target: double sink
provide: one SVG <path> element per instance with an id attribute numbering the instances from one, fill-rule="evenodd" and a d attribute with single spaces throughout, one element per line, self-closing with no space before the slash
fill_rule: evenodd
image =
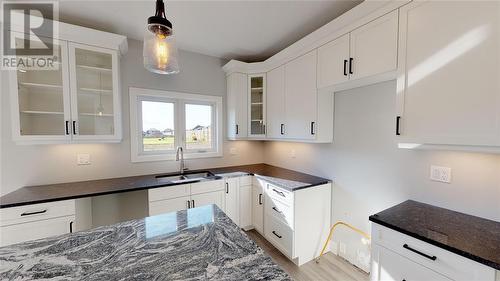
<path id="1" fill-rule="evenodd" d="M 175 174 L 161 175 L 155 176 L 159 184 L 172 184 L 189 183 L 201 181 L 206 180 L 212 180 L 221 179 L 222 177 L 216 175 L 209 171 L 199 171 L 190 173 L 188 172 Z"/>

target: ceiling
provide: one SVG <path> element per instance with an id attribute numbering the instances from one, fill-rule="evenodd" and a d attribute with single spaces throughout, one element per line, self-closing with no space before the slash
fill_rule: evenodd
<path id="1" fill-rule="evenodd" d="M 178 48 L 227 59 L 236 59 L 248 62 L 259 61 L 266 59 L 362 2 L 359 0 L 299 1 L 285 1 L 165 1 L 167 18 L 173 23 L 174 31 L 177 38 Z M 66 0 L 59 3 L 59 20 L 65 22 L 124 35 L 132 39 L 142 40 L 147 18 L 154 14 L 155 0 L 117 1 L 98 1 Z"/>

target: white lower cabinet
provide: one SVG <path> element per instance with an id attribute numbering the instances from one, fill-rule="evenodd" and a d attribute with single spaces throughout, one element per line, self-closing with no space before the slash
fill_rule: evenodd
<path id="1" fill-rule="evenodd" d="M 37 204 L 10 208 L 0 209 L 0 246 L 4 246 L 12 244 L 64 234 L 72 232 L 75 228 L 76 215 L 75 208 L 75 200 L 66 200 L 57 202 Z"/>
<path id="2" fill-rule="evenodd" d="M 435 281 L 445 281 L 449 280 L 462 281 L 495 281 L 495 269 L 476 262 L 425 242 L 377 224 L 372 224 L 372 251 L 371 256 L 372 260 L 370 277 L 371 281 L 399 281 L 403 280 L 410 281 L 430 280 Z"/>
<path id="3" fill-rule="evenodd" d="M 226 207 L 225 212 L 228 217 L 232 219 L 235 224 L 239 225 L 239 198 L 238 194 L 239 184 L 239 180 L 238 176 L 233 178 L 229 178 L 225 179 L 225 197 Z"/>
<path id="4" fill-rule="evenodd" d="M 216 181 L 198 182 L 198 183 L 161 187 L 148 190 L 149 212 L 149 216 L 197 207 L 205 205 L 216 204 L 220 209 L 225 210 L 224 185 L 224 180 L 214 180 Z"/>
<path id="5" fill-rule="evenodd" d="M 239 226 L 246 230 L 252 229 L 252 179 L 251 175 L 246 177 L 241 177 L 239 184 L 240 184 L 239 191 Z"/>
<path id="6" fill-rule="evenodd" d="M 252 224 L 255 230 L 264 236 L 264 193 L 263 184 L 259 179 L 253 178 L 252 195 Z"/>

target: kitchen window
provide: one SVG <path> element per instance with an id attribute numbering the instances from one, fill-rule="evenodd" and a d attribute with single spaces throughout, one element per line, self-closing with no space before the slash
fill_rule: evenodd
<path id="1" fill-rule="evenodd" d="M 187 159 L 213 157 L 222 157 L 222 98 L 217 96 L 198 95 L 166 91 L 130 88 L 131 137 L 131 152 L 132 162 L 158 161 L 175 159 L 176 148 L 180 146 L 184 148 L 184 157 Z"/>

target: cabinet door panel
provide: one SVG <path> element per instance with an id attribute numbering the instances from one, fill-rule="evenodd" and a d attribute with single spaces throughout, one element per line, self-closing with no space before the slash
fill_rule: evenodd
<path id="1" fill-rule="evenodd" d="M 500 3 L 496 1 L 473 2 L 467 1 L 445 2 L 439 1 L 428 1 L 409 4 L 401 9 L 401 55 L 405 64 L 398 80 L 398 102 L 400 107 L 402 140 L 406 142 L 430 144 L 497 146 L 500 142 L 500 58 Z"/>
<path id="2" fill-rule="evenodd" d="M 214 192 L 210 192 L 201 194 L 192 195 L 190 200 L 194 201 L 194 207 L 200 207 L 206 205 L 215 204 L 222 210 L 224 210 L 224 192 L 222 191 L 218 191 Z"/>
<path id="3" fill-rule="evenodd" d="M 177 211 L 187 209 L 188 205 L 188 201 L 190 200 L 190 196 L 184 196 L 186 197 L 182 197 L 171 199 L 163 200 L 159 201 L 149 202 L 149 214 L 150 216 Z"/>
<path id="4" fill-rule="evenodd" d="M 247 185 L 245 186 L 240 186 L 239 191 L 239 200 L 240 216 L 239 214 L 240 225 L 242 228 L 246 228 L 251 226 L 252 224 L 252 187 L 251 185 Z"/>
<path id="5" fill-rule="evenodd" d="M 70 106 L 68 64 L 67 43 L 64 41 L 43 38 L 43 40 L 48 40 L 45 44 L 53 47 L 55 56 L 53 68 L 43 68 L 39 69 L 32 67 L 27 67 L 19 66 L 17 71 L 10 71 L 10 80 L 12 127 L 13 139 L 16 141 L 70 141 L 70 135 L 66 128 L 66 121 L 70 121 Z M 23 44 L 25 39 L 23 34 L 12 32 L 13 38 L 16 45 Z M 32 47 L 37 47 L 41 42 L 31 35 L 28 39 Z"/>
<path id="6" fill-rule="evenodd" d="M 253 75 L 249 76 L 248 81 L 249 85 L 248 92 L 248 133 L 249 137 L 265 137 L 266 133 L 266 79 L 264 74 L 257 75 Z"/>
<path id="7" fill-rule="evenodd" d="M 317 101 L 316 72 L 317 52 L 314 50 L 290 62 L 285 65 L 285 97 L 286 119 L 286 129 L 288 137 L 294 139 L 315 139 L 313 128 L 317 118 Z"/>
<path id="8" fill-rule="evenodd" d="M 398 30 L 398 11 L 396 10 L 369 23 L 351 32 L 350 37 L 350 55 L 352 59 L 353 57 L 350 80 L 357 79 L 397 70 Z"/>
<path id="9" fill-rule="evenodd" d="M 252 223 L 254 227 L 259 233 L 263 235 L 264 233 L 264 222 L 263 224 L 264 219 L 263 218 L 264 194 L 262 186 L 259 184 L 253 186 L 252 189 Z"/>
<path id="10" fill-rule="evenodd" d="M 225 212 L 228 217 L 232 219 L 235 224 L 239 225 L 239 198 L 238 194 L 239 184 L 239 180 L 236 176 L 235 178 L 226 178 L 225 194 Z"/>
<path id="11" fill-rule="evenodd" d="M 349 70 L 348 66 L 349 54 L 349 34 L 347 34 L 330 42 L 325 45 L 318 48 L 318 70 L 317 80 L 318 88 L 322 88 L 334 85 L 343 82 L 348 81 L 349 77 Z"/>
<path id="12" fill-rule="evenodd" d="M 72 114 L 72 121 L 76 122 L 73 132 L 73 138 L 78 140 L 112 140 L 121 138 L 121 110 L 120 93 L 118 73 L 119 71 L 117 51 L 83 45 L 74 43 L 70 43 L 70 67 Z"/>
<path id="13" fill-rule="evenodd" d="M 52 236 L 65 234 L 70 232 L 70 224 L 75 221 L 75 216 L 67 216 L 63 217 L 49 219 L 18 224 L 2 227 L 0 229 L 1 246 L 2 246 L 38 239 L 44 238 Z"/>
<path id="14" fill-rule="evenodd" d="M 247 75 L 240 73 L 233 73 L 227 77 L 227 97 L 228 139 L 246 138 L 247 134 L 247 108 L 248 104 L 247 97 Z"/>
<path id="15" fill-rule="evenodd" d="M 277 68 L 272 70 L 267 73 L 267 137 L 276 139 L 286 137 L 285 116 L 285 66 L 281 66 Z"/>

